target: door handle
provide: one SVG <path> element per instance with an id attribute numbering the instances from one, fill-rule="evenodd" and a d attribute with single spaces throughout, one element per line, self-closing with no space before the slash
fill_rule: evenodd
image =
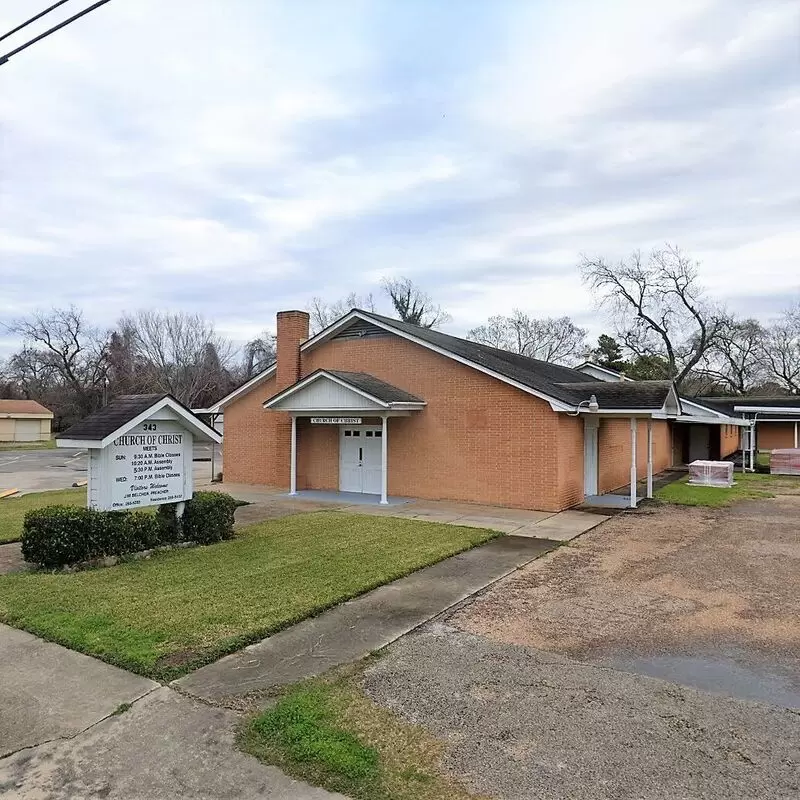
<path id="1" fill-rule="evenodd" d="M 363 448 L 359 447 L 359 462 L 360 462 L 359 466 L 361 466 L 361 462 L 363 461 Z"/>

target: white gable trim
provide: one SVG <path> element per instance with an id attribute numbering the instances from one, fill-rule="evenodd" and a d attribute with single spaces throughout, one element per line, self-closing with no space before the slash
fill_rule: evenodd
<path id="1" fill-rule="evenodd" d="M 535 396 L 548 402 L 553 410 L 560 411 L 574 411 L 574 405 L 563 402 L 469 360 L 393 327 L 373 318 L 354 310 L 301 345 L 301 352 L 316 346 L 328 340 L 355 319 L 361 319 L 387 331 L 455 361 L 463 364 L 512 386 L 528 394 Z"/>
<path id="2" fill-rule="evenodd" d="M 724 413 L 682 397 L 680 399 L 681 405 L 687 405 L 700 411 L 703 415 L 726 419 L 729 417 Z"/>
<path id="3" fill-rule="evenodd" d="M 324 370 L 320 370 L 281 392 L 263 403 L 263 408 L 273 408 L 277 406 L 283 401 L 307 388 L 314 383 L 322 379 L 330 381 L 363 398 L 376 406 L 376 410 L 385 409 L 404 409 L 408 410 L 421 409 L 427 404 L 423 401 L 419 402 L 388 402 L 380 399 L 371 394 Z"/>
<path id="4" fill-rule="evenodd" d="M 247 393 L 276 372 L 276 364 L 273 364 L 246 382 L 213 405 L 202 411 L 205 413 L 218 413 L 222 411 L 225 406 L 242 395 Z"/>
<path id="5" fill-rule="evenodd" d="M 210 440 L 217 443 L 221 443 L 223 437 L 217 432 L 200 421 L 189 411 L 171 397 L 164 397 L 131 420 L 125 423 L 101 440 L 82 440 L 61 438 L 56 440 L 59 447 L 78 447 L 92 449 L 104 448 L 110 444 L 118 437 L 123 435 L 151 417 L 159 411 L 166 408 L 175 413 L 179 418 L 179 422 L 191 430 L 193 434 L 202 440 Z"/>

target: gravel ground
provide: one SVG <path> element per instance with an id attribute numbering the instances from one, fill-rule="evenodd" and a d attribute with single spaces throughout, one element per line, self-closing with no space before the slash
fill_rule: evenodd
<path id="1" fill-rule="evenodd" d="M 564 547 L 518 571 L 452 617 L 453 626 L 508 644 L 520 644 L 586 661 L 648 672 L 683 683 L 791 706 L 800 706 L 800 496 L 781 496 L 774 499 L 745 502 L 727 509 L 661 507 L 647 514 L 620 515 Z"/>
<path id="2" fill-rule="evenodd" d="M 786 800 L 800 796 L 800 714 L 779 708 L 700 692 L 662 681 L 579 662 L 530 648 L 505 644 L 436 623 L 400 640 L 365 674 L 365 690 L 373 699 L 425 728 L 450 745 L 445 766 L 476 791 L 505 800 L 683 800 L 687 798 L 709 800 Z"/>

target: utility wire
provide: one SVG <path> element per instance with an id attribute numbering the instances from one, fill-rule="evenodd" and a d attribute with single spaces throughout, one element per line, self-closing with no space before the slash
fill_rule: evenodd
<path id="1" fill-rule="evenodd" d="M 0 42 L 29 25 L 47 14 L 56 8 L 68 2 L 68 0 L 60 0 L 48 8 L 39 13 L 1 36 L 0 37 Z"/>
<path id="2" fill-rule="evenodd" d="M 32 45 L 89 13 L 99 7 L 111 1 L 109 0 L 100 0 L 79 13 L 74 15 L 29 41 L 4 55 L 0 56 L 0 67 L 13 56 L 26 49 Z"/>

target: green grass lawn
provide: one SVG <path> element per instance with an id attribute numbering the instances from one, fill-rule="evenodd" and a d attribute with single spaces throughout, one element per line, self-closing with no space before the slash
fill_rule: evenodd
<path id="1" fill-rule="evenodd" d="M 0 451 L 25 450 L 33 450 L 56 449 L 56 440 L 52 438 L 44 441 L 24 442 L 0 442 Z"/>
<path id="2" fill-rule="evenodd" d="M 687 484 L 688 477 L 669 484 L 656 491 L 655 498 L 668 503 L 691 506 L 725 507 L 742 500 L 774 497 L 788 482 L 793 484 L 793 479 L 782 476 L 772 476 L 767 474 L 735 472 L 734 477 L 734 486 L 730 488 L 695 486 Z"/>
<path id="3" fill-rule="evenodd" d="M 304 682 L 288 689 L 273 707 L 251 718 L 240 730 L 238 740 L 240 748 L 294 777 L 359 800 L 468 800 L 473 796 L 441 767 L 445 746 L 421 728 L 408 723 L 367 698 L 359 685 L 363 665 Z"/>
<path id="4" fill-rule="evenodd" d="M 162 553 L 150 559 L 71 574 L 21 573 L 0 577 L 0 621 L 157 679 L 170 679 L 342 601 L 497 536 L 491 531 L 395 518 L 320 512 L 272 520 L 245 528 L 234 540 L 204 547 Z"/>
<path id="5" fill-rule="evenodd" d="M 57 504 L 68 505 L 86 505 L 86 488 L 81 488 L 33 493 L 15 497 L 0 499 L 0 543 L 4 543 L 18 540 L 22 533 L 24 515 L 29 510 Z"/>

